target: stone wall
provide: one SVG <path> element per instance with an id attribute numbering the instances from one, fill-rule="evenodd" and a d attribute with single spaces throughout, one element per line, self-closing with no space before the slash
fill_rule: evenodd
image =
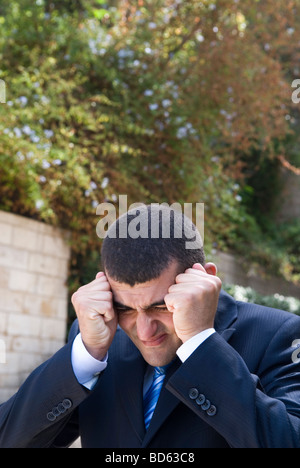
<path id="1" fill-rule="evenodd" d="M 246 271 L 237 257 L 227 253 L 216 252 L 211 259 L 218 267 L 218 274 L 224 283 L 238 285 L 246 287 L 251 287 L 259 293 L 263 295 L 273 295 L 277 293 L 281 295 L 295 297 L 300 299 L 300 288 L 278 277 L 264 278 L 260 276 L 252 270 Z"/>
<path id="2" fill-rule="evenodd" d="M 16 215 L 0 211 L 0 403 L 8 399 L 18 388 L 31 371 L 65 344 L 67 312 L 67 289 L 66 284 L 70 251 L 66 238 L 66 233 L 43 223 Z"/>

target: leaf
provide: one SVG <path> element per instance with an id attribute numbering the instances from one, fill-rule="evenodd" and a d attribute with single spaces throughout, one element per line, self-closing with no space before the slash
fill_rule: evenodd
<path id="1" fill-rule="evenodd" d="M 106 14 L 110 14 L 108 12 L 108 10 L 100 8 L 101 9 L 93 9 L 92 12 L 95 18 L 99 20 L 102 20 Z"/>

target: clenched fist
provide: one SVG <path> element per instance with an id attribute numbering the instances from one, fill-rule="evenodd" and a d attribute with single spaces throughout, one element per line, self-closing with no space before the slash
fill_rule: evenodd
<path id="1" fill-rule="evenodd" d="M 96 276 L 95 280 L 88 284 L 79 288 L 73 295 L 71 299 L 78 318 L 82 340 L 88 352 L 96 359 L 101 360 L 105 357 L 115 334 L 117 326 L 117 318 L 113 306 L 111 288 L 106 276 L 103 272 L 99 272 Z"/>
<path id="2" fill-rule="evenodd" d="M 222 282 L 216 275 L 215 266 L 212 264 L 206 264 L 206 269 L 197 263 L 183 273 L 176 276 L 175 283 L 169 287 L 168 292 L 164 299 L 169 312 L 173 312 L 173 320 L 175 331 L 177 335 L 183 343 L 197 334 L 206 329 L 213 328 Z M 209 275 L 210 268 L 212 270 Z"/>

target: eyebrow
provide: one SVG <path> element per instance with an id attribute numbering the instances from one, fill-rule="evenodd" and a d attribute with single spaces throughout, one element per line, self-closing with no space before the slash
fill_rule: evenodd
<path id="1" fill-rule="evenodd" d="M 117 301 L 113 300 L 113 304 L 116 308 L 124 310 L 132 310 L 132 307 L 130 307 L 121 303 Z M 156 302 L 151 304 L 151 305 L 144 307 L 143 306 L 143 310 L 147 310 L 153 307 L 160 306 L 164 306 L 166 305 L 164 299 L 161 300 Z"/>

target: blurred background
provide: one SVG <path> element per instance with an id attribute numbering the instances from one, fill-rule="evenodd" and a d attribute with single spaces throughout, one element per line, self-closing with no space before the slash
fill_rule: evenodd
<path id="1" fill-rule="evenodd" d="M 300 105 L 291 97 L 300 95 L 291 85 L 300 78 L 300 0 L 150 0 L 34 0 L 0 0 L 0 78 L 5 85 L 5 103 L 0 104 L 0 211 L 10 216 L 12 229 L 8 230 L 8 218 L 2 217 L 3 254 L 0 260 L 0 287 L 7 292 L 6 281 L 15 295 L 14 310 L 2 302 L 2 335 L 11 337 L 11 352 L 29 351 L 24 344 L 16 348 L 15 326 L 7 317 L 9 311 L 24 313 L 24 293 L 28 303 L 26 314 L 50 316 L 55 307 L 66 307 L 72 292 L 92 279 L 99 269 L 101 240 L 96 236 L 96 205 L 105 201 L 117 204 L 119 195 L 126 194 L 129 202 L 205 203 L 205 248 L 207 257 L 219 263 L 224 275 L 224 287 L 241 299 L 265 303 L 299 313 L 300 252 Z M 51 295 L 55 288 L 39 278 L 49 268 L 49 278 L 65 277 L 67 291 L 54 300 Z M 67 231 L 69 252 L 59 256 L 50 238 L 55 229 Z M 18 291 L 11 273 L 11 263 L 20 261 L 21 248 L 30 252 L 17 267 L 20 286 Z M 20 217 L 29 219 L 35 232 L 45 235 L 27 241 L 28 225 L 18 228 Z M 30 277 L 22 275 L 29 264 L 36 286 L 30 286 Z M 67 270 L 64 262 L 54 267 L 52 259 L 68 260 Z M 27 294 L 36 294 L 34 314 L 31 308 L 33 297 Z M 68 322 L 74 318 L 73 310 L 69 306 Z M 9 258 L 6 254 L 12 246 L 17 249 Z M 41 332 L 37 325 L 35 335 Z"/>

